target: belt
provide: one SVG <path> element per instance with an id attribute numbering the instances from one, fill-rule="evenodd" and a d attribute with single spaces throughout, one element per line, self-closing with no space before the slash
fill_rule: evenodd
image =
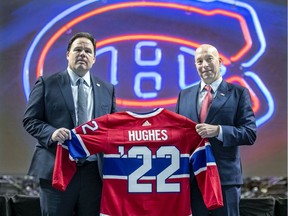
<path id="1" fill-rule="evenodd" d="M 96 155 L 92 155 L 86 158 L 82 158 L 78 159 L 77 158 L 76 165 L 80 167 L 80 166 L 84 166 L 96 161 L 97 161 L 97 157 Z"/>
<path id="2" fill-rule="evenodd" d="M 97 162 L 97 160 L 95 161 L 84 160 L 86 159 L 82 160 L 77 160 L 76 164 L 78 168 L 79 167 L 85 166 L 94 162 Z"/>

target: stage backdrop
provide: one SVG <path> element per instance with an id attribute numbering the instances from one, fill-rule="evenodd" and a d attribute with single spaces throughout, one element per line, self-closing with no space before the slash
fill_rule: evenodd
<path id="1" fill-rule="evenodd" d="M 241 1 L 229 0 L 185 0 L 165 1 L 161 0 L 149 1 L 91 0 L 81 1 L 77 0 L 61 1 L 50 0 L 12 1 L 5 0 L 0 2 L 1 14 L 1 43 L 0 115 L 1 121 L 0 136 L 0 174 L 26 174 L 36 141 L 22 128 L 22 119 L 28 97 L 37 77 L 50 74 L 65 69 L 67 65 L 65 54 L 68 41 L 73 34 L 80 31 L 88 31 L 95 35 L 98 41 L 95 66 L 91 72 L 115 85 L 118 110 L 147 111 L 157 107 L 164 107 L 170 110 L 174 110 L 179 91 L 200 81 L 194 64 L 194 49 L 201 43 L 210 43 L 217 47 L 223 60 L 222 74 L 226 81 L 248 87 L 253 103 L 253 108 L 257 117 L 258 137 L 254 146 L 241 147 L 244 176 L 286 176 L 287 164 L 287 46 L 287 6 L 285 0 L 245 0 Z"/>

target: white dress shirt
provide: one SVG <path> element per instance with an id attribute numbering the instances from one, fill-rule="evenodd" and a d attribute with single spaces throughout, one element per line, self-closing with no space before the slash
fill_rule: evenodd
<path id="1" fill-rule="evenodd" d="M 87 102 L 87 111 L 89 120 L 91 120 L 93 117 L 93 90 L 91 81 L 90 76 L 90 72 L 88 71 L 82 78 L 85 80 L 84 90 L 87 96 L 88 101 Z M 72 93 L 74 101 L 75 113 L 76 118 L 76 122 L 78 122 L 78 118 L 77 113 L 78 109 L 77 105 L 78 97 L 78 87 L 77 83 L 78 81 L 81 77 L 80 77 L 68 67 L 67 70 L 70 77 Z"/>

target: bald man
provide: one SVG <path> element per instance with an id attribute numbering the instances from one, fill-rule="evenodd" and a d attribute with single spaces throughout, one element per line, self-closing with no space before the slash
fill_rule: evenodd
<path id="1" fill-rule="evenodd" d="M 191 170 L 191 203 L 193 216 L 206 216 L 210 215 L 217 216 L 240 216 L 239 207 L 241 191 L 241 186 L 243 183 L 239 146 L 244 145 L 253 145 L 256 139 L 256 122 L 253 110 L 249 91 L 244 87 L 228 83 L 222 78 L 220 71 L 222 62 L 217 49 L 213 46 L 209 44 L 202 44 L 196 49 L 195 56 L 195 63 L 198 74 L 201 80 L 198 84 L 180 91 L 176 106 L 176 112 L 187 117 L 196 122 L 200 122 L 196 126 L 196 130 L 201 137 L 209 138 L 219 171 L 223 196 L 224 205 L 225 206 L 209 212 L 204 204 L 203 199 L 197 185 L 196 179 L 193 174 L 193 170 Z M 211 95 L 210 97 L 212 101 L 209 106 L 207 116 L 200 120 L 200 112 L 202 104 L 207 93 L 206 84 L 211 90 Z"/>

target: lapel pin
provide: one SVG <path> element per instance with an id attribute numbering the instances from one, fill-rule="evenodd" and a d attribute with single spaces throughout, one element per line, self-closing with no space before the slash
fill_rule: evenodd
<path id="1" fill-rule="evenodd" d="M 100 84 L 98 83 L 95 84 L 99 87 L 100 87 Z"/>
<path id="2" fill-rule="evenodd" d="M 221 96 L 225 96 L 225 94 L 224 93 L 220 93 Z"/>

